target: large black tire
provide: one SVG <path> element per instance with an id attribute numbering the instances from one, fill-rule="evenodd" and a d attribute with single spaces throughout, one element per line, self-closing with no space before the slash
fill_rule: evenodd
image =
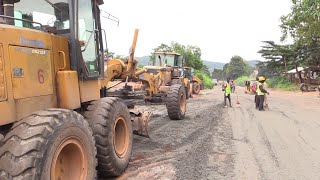
<path id="1" fill-rule="evenodd" d="M 182 85 L 182 83 L 180 79 L 172 79 L 171 81 L 171 85 L 177 84 Z"/>
<path id="2" fill-rule="evenodd" d="M 11 179 L 38 180 L 59 179 L 80 180 L 96 179 L 96 153 L 95 142 L 90 128 L 88 124 L 82 116 L 74 111 L 58 109 L 50 109 L 46 111 L 40 111 L 14 124 L 3 140 L 3 144 L 0 148 L 0 179 Z"/>
<path id="3" fill-rule="evenodd" d="M 201 89 L 201 87 L 199 83 L 195 82 L 194 84 L 193 82 L 193 93 L 195 94 L 199 94 Z"/>
<path id="4" fill-rule="evenodd" d="M 303 92 L 307 92 L 308 90 L 308 85 L 307 85 L 304 83 L 303 82 L 300 86 L 300 90 Z"/>
<path id="5" fill-rule="evenodd" d="M 131 157 L 132 147 L 132 141 L 133 133 L 131 121 L 129 111 L 126 105 L 121 99 L 112 97 L 108 97 L 93 102 L 88 106 L 87 110 L 84 115 L 93 131 L 94 137 L 96 141 L 97 150 L 98 166 L 98 175 L 100 178 L 105 177 L 109 177 L 118 176 L 122 174 L 128 165 L 129 161 Z"/>
<path id="6" fill-rule="evenodd" d="M 189 99 L 191 96 L 192 92 L 188 91 L 190 90 L 190 82 L 188 82 L 186 87 L 185 88 L 186 95 L 186 99 Z"/>
<path id="7" fill-rule="evenodd" d="M 173 120 L 180 120 L 184 118 L 185 117 L 186 109 L 186 94 L 185 89 L 183 86 L 176 84 L 171 86 L 169 91 L 167 92 L 166 105 L 168 114 L 170 119 Z"/>

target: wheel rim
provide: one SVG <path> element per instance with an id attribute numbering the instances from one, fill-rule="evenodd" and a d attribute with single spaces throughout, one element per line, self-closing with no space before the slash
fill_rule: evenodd
<path id="1" fill-rule="evenodd" d="M 186 94 L 182 92 L 181 94 L 180 103 L 180 108 L 182 113 L 184 113 L 186 110 L 186 96 L 185 98 Z"/>
<path id="2" fill-rule="evenodd" d="M 51 179 L 54 180 L 62 180 L 66 179 L 71 180 L 85 180 L 87 177 L 88 161 L 87 152 L 83 144 L 78 138 L 74 137 L 70 137 L 61 142 L 54 154 L 53 160 L 51 166 Z"/>
<path id="3" fill-rule="evenodd" d="M 121 158 L 125 157 L 126 154 L 128 149 L 129 140 L 128 129 L 125 119 L 121 116 L 119 116 L 116 121 L 114 127 L 114 135 L 113 142 L 115 151 L 118 157 Z"/>

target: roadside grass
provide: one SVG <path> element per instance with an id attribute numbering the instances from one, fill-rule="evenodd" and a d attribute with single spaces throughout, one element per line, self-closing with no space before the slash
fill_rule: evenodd
<path id="1" fill-rule="evenodd" d="M 205 74 L 198 70 L 195 70 L 195 75 L 200 79 L 201 79 L 204 85 L 204 88 L 207 89 L 212 89 L 214 86 L 213 82 L 211 77 Z"/>
<path id="2" fill-rule="evenodd" d="M 290 91 L 299 90 L 299 87 L 294 84 L 293 84 L 285 77 L 281 76 L 277 76 L 266 80 L 267 87 L 274 88 L 276 88 L 288 90 Z"/>

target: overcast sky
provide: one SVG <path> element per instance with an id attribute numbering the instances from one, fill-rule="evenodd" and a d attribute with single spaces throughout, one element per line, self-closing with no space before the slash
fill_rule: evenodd
<path id="1" fill-rule="evenodd" d="M 233 55 L 239 55 L 248 60 L 263 60 L 257 52 L 262 44 L 261 41 L 268 40 L 279 42 L 281 34 L 279 26 L 280 22 L 279 17 L 290 12 L 290 0 L 186 0 L 105 0 L 105 4 L 101 8 L 119 18 L 120 22 L 119 26 L 111 21 L 102 18 L 103 28 L 107 31 L 107 35 L 109 51 L 118 54 L 127 55 L 132 42 L 135 27 L 140 30 L 135 56 L 140 56 L 149 55 L 153 49 L 162 43 L 170 44 L 171 41 L 175 41 L 185 45 L 195 45 L 200 47 L 202 51 L 202 59 L 211 61 L 228 62 Z"/>

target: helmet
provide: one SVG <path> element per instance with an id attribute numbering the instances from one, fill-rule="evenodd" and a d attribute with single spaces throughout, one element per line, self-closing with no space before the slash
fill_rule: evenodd
<path id="1" fill-rule="evenodd" d="M 266 80 L 265 77 L 261 76 L 258 78 L 258 81 L 265 81 Z"/>

